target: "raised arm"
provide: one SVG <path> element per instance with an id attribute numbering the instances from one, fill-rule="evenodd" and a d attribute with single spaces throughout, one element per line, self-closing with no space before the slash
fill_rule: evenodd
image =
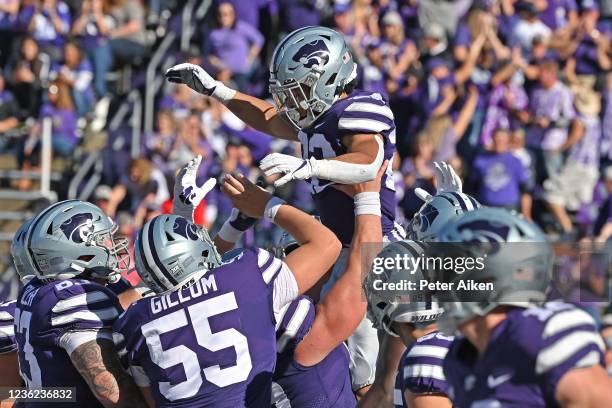
<path id="1" fill-rule="evenodd" d="M 134 381 L 122 367 L 116 353 L 114 344 L 112 340 L 103 338 L 98 338 L 83 343 L 75 348 L 70 355 L 71 361 L 88 385 L 90 389 L 103 406 L 108 408 L 113 407 L 143 407 L 147 406 Z"/>
<path id="2" fill-rule="evenodd" d="M 309 289 L 332 267 L 340 252 L 341 246 L 333 232 L 311 216 L 275 197 L 261 187 L 255 185 L 242 175 L 226 175 L 221 190 L 231 199 L 234 206 L 247 216 L 255 218 L 265 218 L 270 220 L 293 236 L 299 244 L 299 248 L 291 252 L 284 261 L 294 275 L 300 295 Z"/>
<path id="3" fill-rule="evenodd" d="M 387 162 L 379 170 L 374 181 L 350 186 L 338 186 L 344 192 L 354 197 L 355 203 L 355 230 L 348 260 L 346 271 L 321 302 L 317 306 L 315 319 L 309 332 L 295 349 L 295 360 L 302 365 L 307 366 L 315 365 L 322 360 L 336 347 L 352 334 L 363 319 L 368 304 L 362 294 L 362 281 L 369 268 L 369 261 L 380 248 L 367 248 L 367 244 L 377 246 L 382 243 L 382 232 L 380 218 L 380 203 L 379 199 L 380 181 L 386 169 Z M 373 255 L 367 258 L 368 253 Z"/>
<path id="4" fill-rule="evenodd" d="M 169 81 L 174 83 L 185 84 L 195 91 L 204 95 L 214 97 L 223 103 L 237 116 L 246 123 L 257 130 L 271 135 L 277 138 L 298 141 L 297 132 L 278 112 L 275 106 L 263 100 L 232 89 L 214 79 L 202 68 L 194 64 L 184 63 L 172 67 L 166 72 L 166 76 Z"/>

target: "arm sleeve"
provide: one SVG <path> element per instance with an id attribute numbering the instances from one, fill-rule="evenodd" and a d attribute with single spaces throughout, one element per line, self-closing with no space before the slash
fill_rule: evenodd
<path id="1" fill-rule="evenodd" d="M 56 341 L 57 345 L 63 348 L 74 346 L 73 336 L 63 337 L 72 332 L 93 332 L 110 330 L 115 319 L 119 316 L 121 309 L 116 295 L 106 288 L 96 284 L 89 283 L 84 285 L 76 285 L 58 290 L 57 295 L 58 299 L 50 312 L 50 324 L 53 330 L 57 334 Z M 81 340 L 85 337 L 76 337 L 77 340 Z"/>
<path id="2" fill-rule="evenodd" d="M 299 294 L 297 282 L 292 272 L 285 262 L 273 256 L 269 251 L 258 249 L 258 266 L 265 283 L 273 285 L 273 308 L 275 315 L 287 304 L 297 298 Z"/>
<path id="3" fill-rule="evenodd" d="M 76 348 L 85 343 L 93 340 L 100 339 L 104 339 L 112 341 L 112 335 L 110 330 L 105 329 L 103 330 L 92 330 L 88 331 L 68 332 L 64 333 L 60 338 L 59 342 L 59 346 L 65 350 L 70 356 Z"/>
<path id="4" fill-rule="evenodd" d="M 13 352 L 17 350 L 14 333 L 14 316 L 15 302 L 0 305 L 0 354 L 3 354 Z"/>
<path id="5" fill-rule="evenodd" d="M 575 308 L 555 313 L 546 323 L 542 331 L 542 340 L 535 359 L 536 363 L 535 372 L 541 379 L 545 393 L 551 397 L 554 397 L 557 384 L 566 373 L 575 368 L 582 368 L 597 365 L 603 365 L 603 356 L 604 346 L 603 341 L 596 329 L 595 321 L 585 311 Z"/>

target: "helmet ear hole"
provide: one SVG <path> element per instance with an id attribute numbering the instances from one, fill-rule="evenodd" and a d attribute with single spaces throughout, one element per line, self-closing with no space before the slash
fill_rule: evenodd
<path id="1" fill-rule="evenodd" d="M 204 250 L 203 252 L 202 250 L 202 257 L 207 258 L 208 258 L 209 254 L 209 251 L 208 250 Z"/>
<path id="2" fill-rule="evenodd" d="M 386 303 L 384 302 L 378 302 L 376 305 L 379 309 L 384 310 L 386 306 Z"/>
<path id="3" fill-rule="evenodd" d="M 325 85 L 328 86 L 333 85 L 336 79 L 337 73 L 333 73 L 328 80 Z"/>
<path id="4" fill-rule="evenodd" d="M 85 262 L 89 262 L 95 257 L 92 255 L 82 255 L 77 258 L 77 260 Z"/>
<path id="5" fill-rule="evenodd" d="M 173 237 L 167 232 L 165 232 L 166 237 L 167 241 L 172 242 L 170 241 L 175 241 L 174 237 Z"/>

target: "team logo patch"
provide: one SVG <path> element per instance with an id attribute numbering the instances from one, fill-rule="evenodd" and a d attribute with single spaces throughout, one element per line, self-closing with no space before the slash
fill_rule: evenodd
<path id="1" fill-rule="evenodd" d="M 304 45 L 295 53 L 292 59 L 293 61 L 302 65 L 307 68 L 311 68 L 316 65 L 321 67 L 325 65 L 329 62 L 329 50 L 323 40 L 319 39 Z"/>
<path id="2" fill-rule="evenodd" d="M 196 240 L 198 239 L 198 231 L 196 226 L 187 222 L 184 218 L 177 218 L 173 225 L 173 232 L 178 234 L 187 239 Z"/>
<path id="3" fill-rule="evenodd" d="M 70 241 L 77 243 L 83 243 L 88 241 L 88 237 L 94 232 L 93 219 L 93 215 L 90 213 L 79 213 L 62 223 L 59 228 Z"/>

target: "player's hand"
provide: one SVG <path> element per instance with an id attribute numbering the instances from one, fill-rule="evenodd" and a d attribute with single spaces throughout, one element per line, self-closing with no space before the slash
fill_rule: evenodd
<path id="1" fill-rule="evenodd" d="M 462 181 L 451 166 L 445 162 L 434 162 L 434 171 L 437 183 L 437 194 L 445 192 L 455 192 L 462 193 Z"/>
<path id="2" fill-rule="evenodd" d="M 462 182 L 461 180 L 452 167 L 445 162 L 434 162 L 434 174 L 436 179 L 437 189 L 436 194 L 447 192 L 455 192 L 462 193 Z M 431 200 L 434 197 L 422 188 L 416 188 L 415 193 L 422 201 L 427 202 Z"/>
<path id="3" fill-rule="evenodd" d="M 294 156 L 278 153 L 272 153 L 263 158 L 260 164 L 260 168 L 264 173 L 267 176 L 279 173 L 284 173 L 284 176 L 275 181 L 274 186 L 279 187 L 294 179 L 304 180 L 313 177 L 313 164 L 317 161 L 313 159 L 311 161 L 302 159 Z"/>
<path id="4" fill-rule="evenodd" d="M 209 75 L 204 69 L 197 65 L 189 63 L 181 63 L 170 68 L 166 71 L 165 75 L 169 82 L 177 83 L 186 85 L 195 91 L 204 95 L 211 96 L 218 85 L 218 82 Z"/>
<path id="5" fill-rule="evenodd" d="M 244 214 L 249 217 L 258 218 L 262 218 L 266 206 L 272 195 L 262 188 L 254 184 L 243 175 L 239 174 L 234 176 L 227 173 L 224 179 L 221 189 L 224 194 L 232 201 L 234 207 Z"/>
<path id="6" fill-rule="evenodd" d="M 201 155 L 198 155 L 184 166 L 179 172 L 175 179 L 174 191 L 173 208 L 174 214 L 179 215 L 193 222 L 193 213 L 206 195 L 213 189 L 217 181 L 213 178 L 208 179 L 202 186 L 197 186 L 196 181 L 197 172 L 202 159 Z"/>
<path id="7" fill-rule="evenodd" d="M 367 192 L 380 192 L 381 186 L 381 180 L 387 168 L 388 164 L 388 160 L 385 160 L 378 171 L 376 176 L 373 180 L 366 182 L 355 184 L 350 185 L 344 184 L 333 184 L 332 187 L 337 189 L 352 197 L 360 193 Z"/>

